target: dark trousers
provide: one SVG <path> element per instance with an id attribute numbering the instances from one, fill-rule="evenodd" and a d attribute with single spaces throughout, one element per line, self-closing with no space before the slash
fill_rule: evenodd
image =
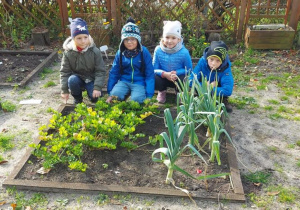
<path id="1" fill-rule="evenodd" d="M 159 76 L 155 75 L 155 90 L 162 91 L 167 90 L 168 87 L 173 88 L 175 88 L 176 92 L 178 92 L 178 90 L 174 82 L 170 81 L 165 78 L 163 78 Z M 183 83 L 185 76 L 186 75 L 180 75 L 178 79 L 180 79 Z"/>

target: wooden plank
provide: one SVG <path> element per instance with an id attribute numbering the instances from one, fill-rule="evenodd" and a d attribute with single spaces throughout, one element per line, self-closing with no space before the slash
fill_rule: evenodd
<path id="1" fill-rule="evenodd" d="M 232 144 L 232 143 L 227 140 L 226 144 L 226 148 L 228 152 L 228 161 L 230 169 L 231 176 L 231 180 L 233 185 L 234 192 L 237 194 L 244 195 L 243 185 L 242 184 L 240 176 L 240 172 L 238 167 L 238 163 L 236 155 L 236 150 Z M 228 117 L 226 120 L 226 130 L 231 138 L 232 139 L 231 129 L 230 126 L 230 121 Z"/>
<path id="2" fill-rule="evenodd" d="M 283 31 L 275 30 L 277 31 L 271 30 L 251 30 L 249 35 L 251 36 L 249 37 L 285 37 L 283 38 L 290 37 L 294 37 L 295 33 L 294 29 L 293 31 Z"/>
<path id="3" fill-rule="evenodd" d="M 253 43 L 255 44 L 248 44 L 248 47 L 251 47 L 253 49 L 272 49 L 287 50 L 292 48 L 292 44 L 289 45 L 285 44 L 259 44 Z"/>
<path id="4" fill-rule="evenodd" d="M 292 38 L 278 37 L 269 37 L 271 38 L 266 37 L 262 37 L 256 38 L 250 37 L 248 43 L 251 44 L 288 44 L 293 42 L 293 39 Z"/>
<path id="5" fill-rule="evenodd" d="M 153 195 L 171 197 L 188 197 L 188 195 L 180 190 L 172 189 L 167 189 L 144 187 L 137 187 L 117 185 L 108 185 L 76 183 L 66 183 L 45 181 L 29 180 L 18 180 L 6 179 L 3 184 L 4 187 L 11 187 L 15 186 L 18 190 L 30 190 L 42 192 L 56 192 L 89 193 L 97 193 L 101 192 L 120 193 L 134 193 L 144 195 Z M 192 198 L 197 199 L 205 199 L 218 200 L 216 199 L 229 200 L 239 202 L 245 202 L 245 198 L 242 194 L 228 193 L 208 193 L 204 190 L 201 192 L 190 192 Z"/>

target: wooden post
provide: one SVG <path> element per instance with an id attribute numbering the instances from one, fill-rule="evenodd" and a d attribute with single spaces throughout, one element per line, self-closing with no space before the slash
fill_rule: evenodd
<path id="1" fill-rule="evenodd" d="M 289 26 L 292 27 L 296 32 L 297 30 L 297 26 L 300 14 L 300 1 L 298 0 L 293 0 L 292 3 L 291 15 L 290 17 Z"/>
<path id="2" fill-rule="evenodd" d="M 112 23 L 113 31 L 114 35 L 117 35 L 118 33 L 117 29 L 118 27 L 117 28 L 118 24 L 117 9 L 117 0 L 111 0 L 111 18 L 113 19 Z"/>
<path id="3" fill-rule="evenodd" d="M 244 24 L 246 13 L 245 13 L 247 5 L 247 1 L 242 0 L 241 3 L 240 13 L 239 18 L 239 23 L 237 35 L 236 43 L 238 43 L 242 41 L 243 32 Z"/>
<path id="4" fill-rule="evenodd" d="M 66 27 L 69 23 L 68 20 L 68 16 L 67 1 L 63 0 L 58 0 L 58 1 L 60 12 L 61 21 L 62 31 L 65 35 L 66 32 Z"/>

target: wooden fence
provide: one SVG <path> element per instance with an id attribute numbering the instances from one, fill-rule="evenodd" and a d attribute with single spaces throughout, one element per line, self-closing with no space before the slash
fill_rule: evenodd
<path id="1" fill-rule="evenodd" d="M 300 11 L 300 0 L 108 0 L 104 1 L 100 0 L 2 0 L 0 3 L 0 13 L 2 17 L 0 20 L 1 27 L 8 23 L 9 17 L 13 16 L 14 24 L 18 24 L 20 19 L 32 27 L 38 26 L 44 26 L 56 33 L 68 34 L 69 18 L 81 17 L 85 18 L 94 29 L 97 34 L 102 33 L 100 42 L 113 35 L 119 36 L 122 26 L 130 15 L 138 21 L 142 32 L 148 40 L 148 45 L 154 44 L 162 34 L 163 20 L 178 20 L 182 22 L 185 33 L 193 33 L 194 36 L 202 36 L 204 30 L 206 33 L 215 32 L 220 33 L 223 39 L 234 43 L 242 41 L 246 24 L 256 24 L 256 21 L 263 18 L 268 19 L 275 19 L 281 23 L 287 24 L 296 30 L 299 19 Z"/>

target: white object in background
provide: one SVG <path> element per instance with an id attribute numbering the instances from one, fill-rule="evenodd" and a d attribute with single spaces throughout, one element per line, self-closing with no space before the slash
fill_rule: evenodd
<path id="1" fill-rule="evenodd" d="M 108 51 L 108 46 L 106 45 L 104 45 L 100 47 L 100 51 L 101 51 L 105 53 L 107 60 L 108 58 L 106 51 L 107 49 Z"/>
<path id="2" fill-rule="evenodd" d="M 19 105 L 20 104 L 27 104 L 25 105 L 30 104 L 39 104 L 43 101 L 41 100 L 29 99 L 31 100 L 24 100 L 20 101 Z"/>

